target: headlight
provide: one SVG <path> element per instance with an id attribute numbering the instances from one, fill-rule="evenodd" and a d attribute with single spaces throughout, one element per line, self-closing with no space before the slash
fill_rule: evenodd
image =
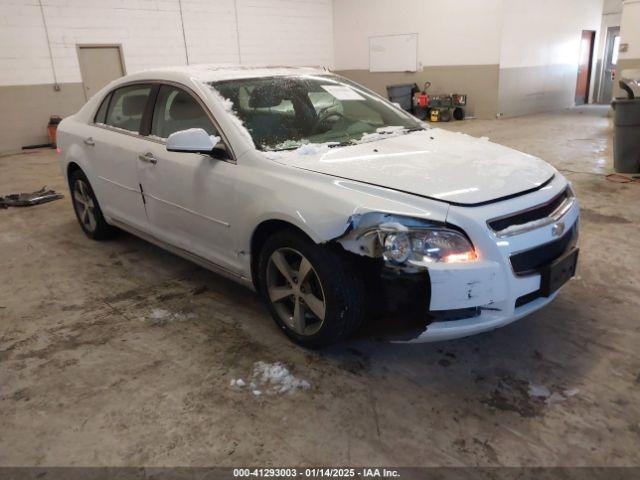
<path id="1" fill-rule="evenodd" d="M 441 228 L 414 230 L 408 229 L 404 231 L 390 232 L 380 229 L 379 236 L 383 252 L 383 258 L 389 262 L 396 265 L 405 263 L 420 264 L 439 262 L 451 263 L 456 262 L 467 262 L 477 260 L 477 255 L 473 246 L 463 234 L 454 230 Z"/>
<path id="2" fill-rule="evenodd" d="M 383 257 L 387 260 L 393 263 L 400 264 L 408 260 L 412 251 L 411 240 L 406 232 L 400 232 L 398 233 L 392 233 L 385 235 L 383 242 Z"/>

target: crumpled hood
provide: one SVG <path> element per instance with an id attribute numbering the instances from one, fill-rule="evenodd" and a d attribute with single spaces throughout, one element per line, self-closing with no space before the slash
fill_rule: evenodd
<path id="1" fill-rule="evenodd" d="M 428 130 L 391 137 L 352 146 L 331 148 L 309 145 L 297 150 L 273 156 L 276 161 L 294 167 L 376 185 L 436 199 L 455 204 L 472 205 L 486 202 L 536 189 L 547 182 L 555 174 L 555 169 L 540 159 L 504 146 L 463 134 L 433 128 Z"/>

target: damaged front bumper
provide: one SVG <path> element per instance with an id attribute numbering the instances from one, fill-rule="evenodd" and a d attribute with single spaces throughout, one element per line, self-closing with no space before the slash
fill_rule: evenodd
<path id="1" fill-rule="evenodd" d="M 403 341 L 412 343 L 450 340 L 496 329 L 523 318 L 551 302 L 557 296 L 557 288 L 550 291 L 543 286 L 543 272 L 557 258 L 573 252 L 577 240 L 579 207 L 576 201 L 556 221 L 563 223 L 564 235 L 558 236 L 557 223 L 549 223 L 507 238 L 501 237 L 487 227 L 487 220 L 533 204 L 542 203 L 550 194 L 543 191 L 529 197 L 516 199 L 496 205 L 483 206 L 472 209 L 452 206 L 447 215 L 447 226 L 454 225 L 467 234 L 478 254 L 477 260 L 457 263 L 432 262 L 427 265 L 406 264 L 400 267 L 386 264 L 385 270 L 390 273 L 396 267 L 398 280 L 410 275 L 424 277 L 426 286 L 424 295 L 406 289 L 406 300 L 423 307 L 426 320 L 425 328 Z M 396 221 L 410 228 L 424 226 L 427 221 L 412 219 L 412 225 L 391 215 L 367 214 L 353 221 L 352 227 L 338 240 L 345 249 L 363 256 L 380 258 L 380 247 L 375 235 L 370 234 L 376 224 L 391 228 Z M 514 271 L 512 256 L 522 260 L 522 254 L 538 255 L 547 248 L 551 250 L 548 254 L 548 262 L 536 269 L 525 272 Z M 567 185 L 555 182 L 549 187 L 559 191 Z M 556 249 L 557 244 L 561 244 L 562 252 Z"/>
<path id="2" fill-rule="evenodd" d="M 518 308 L 508 307 L 505 303 L 502 308 L 494 305 L 477 308 L 477 316 L 455 320 L 435 321 L 427 325 L 424 331 L 412 339 L 401 342 L 404 343 L 420 343 L 442 341 L 465 337 L 493 330 L 510 324 L 542 308 L 549 303 L 557 296 L 558 292 L 550 296 L 538 298 L 532 302 Z"/>

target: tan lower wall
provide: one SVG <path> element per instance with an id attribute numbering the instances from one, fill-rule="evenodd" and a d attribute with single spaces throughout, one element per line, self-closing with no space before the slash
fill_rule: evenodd
<path id="1" fill-rule="evenodd" d="M 631 69 L 640 69 L 640 58 L 635 58 L 631 59 L 618 59 L 617 69 L 620 73 L 624 70 Z"/>
<path id="2" fill-rule="evenodd" d="M 421 72 L 370 72 L 366 70 L 339 70 L 335 72 L 359 83 L 387 98 L 386 86 L 405 83 L 416 83 L 421 89 L 426 81 L 430 81 L 432 84 L 428 92 L 434 94 L 467 93 L 468 97 L 467 115 L 483 118 L 495 118 L 497 111 L 499 65 L 468 65 L 466 66 L 435 66 L 425 67 Z"/>
<path id="3" fill-rule="evenodd" d="M 26 145 L 41 144 L 48 143 L 47 124 L 51 115 L 67 116 L 76 112 L 85 102 L 82 83 L 68 83 L 60 85 L 60 90 L 55 92 L 53 84 L 39 85 L 11 86 L 0 86 L 0 154 L 16 152 Z"/>

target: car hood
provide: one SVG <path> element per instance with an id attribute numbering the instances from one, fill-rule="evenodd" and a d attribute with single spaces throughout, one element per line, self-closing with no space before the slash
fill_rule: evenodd
<path id="1" fill-rule="evenodd" d="M 351 146 L 330 148 L 318 145 L 306 145 L 294 151 L 276 153 L 272 158 L 281 163 L 298 168 L 393 189 L 456 204 L 471 205 L 484 203 L 534 190 L 548 182 L 554 175 L 555 169 L 542 160 L 507 147 L 490 142 L 484 138 L 477 138 L 464 134 L 432 128 L 428 130 L 384 138 Z"/>

